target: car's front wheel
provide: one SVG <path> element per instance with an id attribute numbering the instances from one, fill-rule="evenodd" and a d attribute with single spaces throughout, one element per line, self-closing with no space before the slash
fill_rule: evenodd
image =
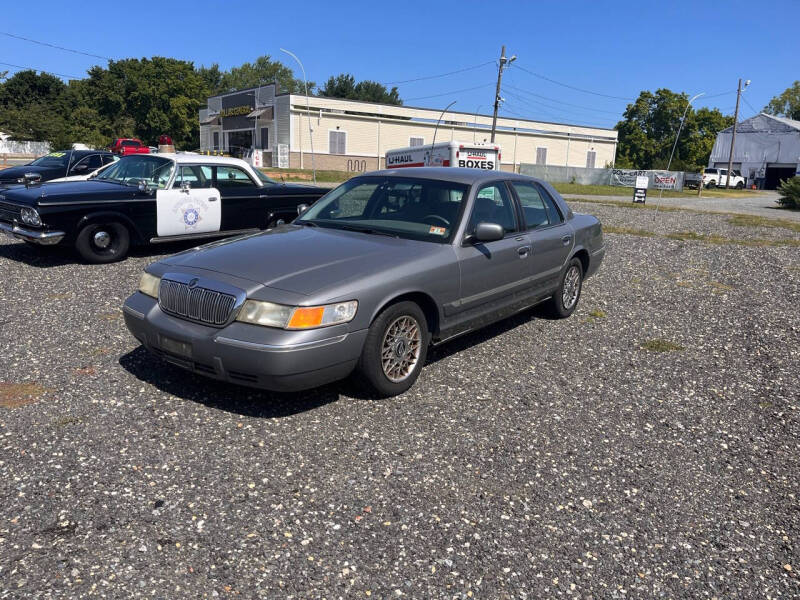
<path id="1" fill-rule="evenodd" d="M 120 260 L 126 256 L 130 245 L 130 235 L 126 226 L 113 220 L 112 222 L 89 224 L 82 228 L 75 241 L 75 248 L 83 259 L 90 263 L 97 264 L 108 263 Z"/>
<path id="2" fill-rule="evenodd" d="M 577 258 L 573 258 L 568 264 L 562 276 L 560 284 L 556 292 L 550 301 L 550 305 L 551 311 L 556 318 L 565 318 L 570 316 L 574 311 L 579 301 L 582 288 L 583 272 L 582 262 Z"/>
<path id="3" fill-rule="evenodd" d="M 740 181 L 736 185 L 736 189 L 740 190 L 744 188 L 744 183 Z"/>
<path id="4" fill-rule="evenodd" d="M 706 188 L 711 189 L 715 188 L 716 186 L 716 181 L 712 180 L 713 181 L 709 181 L 706 185 Z"/>
<path id="5" fill-rule="evenodd" d="M 405 301 L 390 306 L 377 316 L 370 327 L 356 371 L 360 380 L 379 396 L 386 397 L 397 395 L 406 391 L 414 384 L 426 360 L 429 336 L 425 315 L 416 303 Z"/>

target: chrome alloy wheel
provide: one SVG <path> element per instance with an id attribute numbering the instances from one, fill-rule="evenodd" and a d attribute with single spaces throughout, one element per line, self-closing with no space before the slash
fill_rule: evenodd
<path id="1" fill-rule="evenodd" d="M 93 238 L 93 242 L 95 246 L 101 249 L 105 249 L 109 247 L 111 243 L 111 234 L 104 230 L 99 230 L 94 234 Z"/>
<path id="2" fill-rule="evenodd" d="M 577 265 L 572 265 L 568 270 L 564 277 L 562 296 L 562 304 L 565 310 L 571 309 L 577 301 L 580 290 L 580 271 Z"/>
<path id="3" fill-rule="evenodd" d="M 419 324 L 413 317 L 405 315 L 394 320 L 386 330 L 381 347 L 381 361 L 383 372 L 388 379 L 394 383 L 402 382 L 412 373 L 419 360 L 422 342 Z"/>

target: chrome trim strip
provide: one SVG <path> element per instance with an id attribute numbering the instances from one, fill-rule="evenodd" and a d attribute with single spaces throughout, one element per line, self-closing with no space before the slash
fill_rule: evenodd
<path id="1" fill-rule="evenodd" d="M 66 202 L 38 202 L 38 206 L 63 206 L 86 205 L 100 205 L 100 204 L 109 206 L 113 208 L 113 204 L 128 203 L 134 203 L 155 202 L 155 198 L 133 199 L 98 200 L 64 201 Z"/>
<path id="2" fill-rule="evenodd" d="M 17 238 L 44 245 L 51 245 L 59 243 L 65 237 L 66 233 L 62 231 L 39 231 L 27 229 L 15 225 L 10 225 L 6 223 L 0 222 L 0 231 Z"/>
<path id="3" fill-rule="evenodd" d="M 347 338 L 348 334 L 344 334 L 332 338 L 295 344 L 284 345 L 262 344 L 235 339 L 221 336 L 217 336 L 213 341 L 223 344 L 257 351 L 280 352 L 289 352 L 317 348 L 335 344 L 343 341 Z"/>
<path id="4" fill-rule="evenodd" d="M 145 320 L 145 315 L 142 313 L 131 308 L 126 305 L 123 305 L 123 312 L 125 312 L 141 320 Z"/>
<path id="5" fill-rule="evenodd" d="M 223 237 L 248 234 L 264 231 L 258 228 L 246 228 L 248 229 L 230 230 L 224 230 L 213 232 L 201 233 L 184 235 L 166 236 L 154 237 L 149 240 L 151 244 L 161 243 L 184 240 L 201 239 L 215 237 Z"/>
<path id="6" fill-rule="evenodd" d="M 598 249 L 592 252 L 591 255 L 593 256 L 605 251 L 605 246 L 603 246 Z"/>

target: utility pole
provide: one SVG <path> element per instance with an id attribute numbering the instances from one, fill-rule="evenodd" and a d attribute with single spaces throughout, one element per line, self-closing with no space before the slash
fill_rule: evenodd
<path id="1" fill-rule="evenodd" d="M 726 189 L 730 189 L 730 184 L 732 177 L 732 167 L 734 150 L 735 144 L 736 130 L 738 119 L 739 108 L 741 95 L 743 91 L 742 85 L 742 81 L 741 77 L 738 81 L 737 100 L 735 110 L 734 122 L 733 126 L 728 165 L 726 181 Z M 750 80 L 746 80 L 744 90 L 750 85 Z"/>
<path id="2" fill-rule="evenodd" d="M 506 58 L 505 53 L 505 45 L 503 45 L 501 51 L 501 55 L 499 63 L 496 91 L 494 105 L 493 120 L 491 134 L 491 143 L 495 143 L 495 135 L 498 109 L 501 99 L 500 93 L 501 87 L 501 82 L 503 70 L 506 65 L 512 63 L 517 58 L 515 54 L 509 59 Z"/>

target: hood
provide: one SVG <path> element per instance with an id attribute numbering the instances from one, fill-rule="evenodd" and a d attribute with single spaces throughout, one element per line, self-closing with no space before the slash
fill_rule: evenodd
<path id="1" fill-rule="evenodd" d="M 308 295 L 351 279 L 373 275 L 440 251 L 444 245 L 348 231 L 287 225 L 265 232 L 216 242 L 161 260 L 163 265 L 189 267 L 222 273 L 259 283 L 269 287 L 304 295 Z"/>
<path id="2" fill-rule="evenodd" d="M 0 170 L 0 181 L 5 182 L 15 182 L 27 173 L 36 173 L 42 176 L 42 180 L 52 179 L 66 174 L 66 169 L 59 167 L 56 168 L 26 165 L 11 167 L 6 169 Z"/>
<path id="3" fill-rule="evenodd" d="M 8 201 L 31 205 L 37 202 L 41 204 L 53 204 L 61 202 L 81 200 L 91 200 L 96 197 L 108 200 L 131 198 L 144 193 L 139 191 L 137 187 L 93 180 L 83 181 L 54 182 L 35 185 L 28 188 L 22 185 L 6 188 L 1 192 Z"/>

